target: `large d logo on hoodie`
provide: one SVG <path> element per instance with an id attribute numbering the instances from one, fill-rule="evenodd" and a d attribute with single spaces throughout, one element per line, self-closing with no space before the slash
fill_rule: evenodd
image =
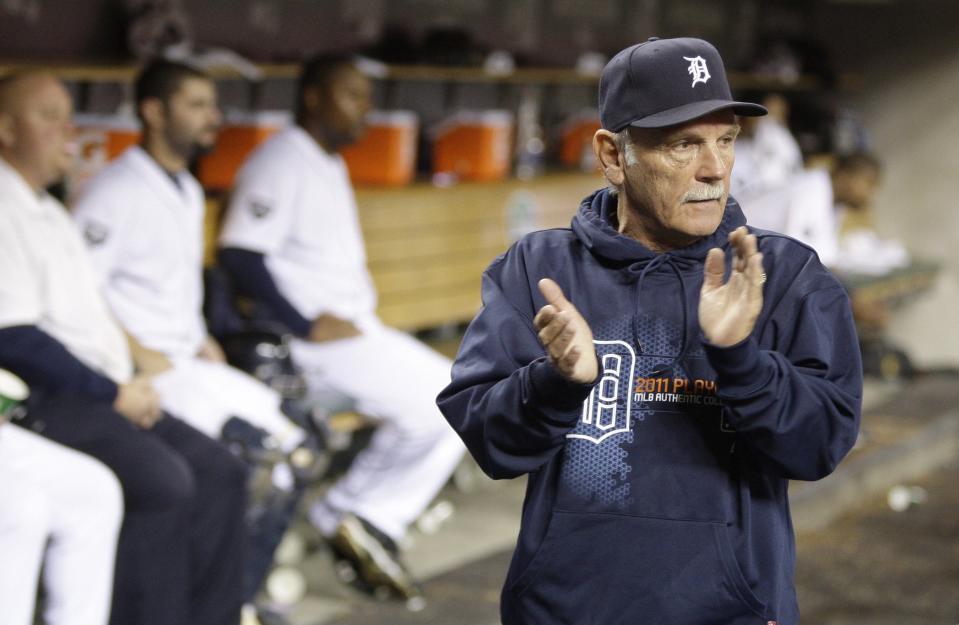
<path id="1" fill-rule="evenodd" d="M 632 388 L 636 363 L 635 350 L 626 342 L 617 340 L 607 341 L 594 341 L 602 369 L 600 380 L 593 389 L 583 406 L 581 422 L 574 432 L 567 435 L 568 438 L 580 438 L 598 444 L 610 437 L 631 430 Z"/>

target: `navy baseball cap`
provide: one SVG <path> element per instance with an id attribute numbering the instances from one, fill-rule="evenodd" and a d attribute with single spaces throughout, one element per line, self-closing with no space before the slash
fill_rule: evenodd
<path id="1" fill-rule="evenodd" d="M 659 128 L 683 123 L 722 109 L 731 109 L 740 116 L 764 116 L 768 111 L 759 104 L 733 101 L 722 60 L 714 46 L 704 40 L 692 38 L 661 39 L 653 37 L 646 41 L 622 50 L 611 59 L 602 72 L 599 88 L 599 108 L 602 127 L 615 133 L 629 126 L 644 128 Z"/>

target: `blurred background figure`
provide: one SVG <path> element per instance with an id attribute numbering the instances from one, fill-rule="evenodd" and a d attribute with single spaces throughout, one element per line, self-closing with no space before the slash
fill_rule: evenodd
<path id="1" fill-rule="evenodd" d="M 125 511 L 118 546 L 111 624 L 172 625 L 201 622 L 213 625 L 233 625 L 239 617 L 242 596 L 243 518 L 245 499 L 245 468 L 221 445 L 162 410 L 149 376 L 135 373 L 126 338 L 108 310 L 82 239 L 62 204 L 44 189 L 62 179 L 71 162 L 73 100 L 63 83 L 49 73 L 27 72 L 0 78 L 0 247 L 5 262 L 0 263 L 0 365 L 24 380 L 32 389 L 21 424 L 56 442 L 93 456 L 111 469 L 123 488 Z"/>
<path id="2" fill-rule="evenodd" d="M 254 316 L 269 319 L 293 332 L 292 355 L 313 394 L 331 390 L 354 399 L 358 410 L 380 422 L 368 446 L 357 455 L 347 472 L 310 511 L 310 519 L 329 542 L 337 558 L 349 564 L 369 591 L 381 588 L 405 600 L 420 600 L 420 588 L 401 560 L 399 545 L 409 528 L 449 478 L 464 452 L 463 446 L 437 410 L 434 399 L 449 379 L 450 361 L 401 332 L 385 326 L 375 313 L 376 294 L 368 268 L 353 190 L 339 150 L 361 138 L 371 104 L 372 84 L 351 55 L 322 55 L 303 64 L 297 88 L 295 124 L 278 132 L 256 150 L 238 173 L 220 239 L 219 259 L 242 295 L 252 299 Z"/>
<path id="3" fill-rule="evenodd" d="M 736 159 L 731 180 L 731 194 L 741 202 L 748 203 L 752 197 L 761 196 L 768 191 L 786 186 L 803 169 L 803 157 L 798 143 L 789 129 L 789 101 L 780 94 L 771 93 L 751 100 L 761 103 L 770 112 L 765 117 L 741 118 L 742 131 L 736 142 Z"/>
<path id="4" fill-rule="evenodd" d="M 228 364 L 222 348 L 209 331 L 203 318 L 204 196 L 202 188 L 186 167 L 214 147 L 221 120 L 213 79 L 197 69 L 178 62 L 161 60 L 149 63 L 134 80 L 136 108 L 144 132 L 141 144 L 128 150 L 88 184 L 74 205 L 74 214 L 102 283 L 107 301 L 127 336 L 138 372 L 150 375 L 165 410 L 181 416 L 198 430 L 217 440 L 239 427 L 258 433 L 265 447 L 275 440 L 280 454 L 290 454 L 310 436 L 281 411 L 281 395 L 258 380 Z M 265 536 L 254 529 L 259 525 L 251 522 L 250 561 L 247 565 L 245 599 L 252 601 L 267 571 L 275 547 L 290 517 L 275 520 L 279 527 Z M 287 494 L 290 509 L 295 508 L 294 473 L 282 459 L 273 467 L 275 487 Z M 251 456 L 268 450 L 247 450 Z"/>

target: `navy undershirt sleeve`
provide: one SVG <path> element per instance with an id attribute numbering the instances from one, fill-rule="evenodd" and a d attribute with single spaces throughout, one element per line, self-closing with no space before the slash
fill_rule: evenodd
<path id="1" fill-rule="evenodd" d="M 0 366 L 19 376 L 31 389 L 39 389 L 52 393 L 73 393 L 111 403 L 115 400 L 118 390 L 116 383 L 81 362 L 58 341 L 34 325 L 20 325 L 0 329 Z"/>
<path id="2" fill-rule="evenodd" d="M 239 293 L 255 300 L 257 307 L 271 319 L 281 323 L 297 336 L 304 337 L 308 336 L 312 325 L 311 321 L 300 314 L 280 292 L 266 266 L 263 254 L 248 250 L 236 248 L 223 248 L 218 253 L 218 262 L 230 276 Z"/>

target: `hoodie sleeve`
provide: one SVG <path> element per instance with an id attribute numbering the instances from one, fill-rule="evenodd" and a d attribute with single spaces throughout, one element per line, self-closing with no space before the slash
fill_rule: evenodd
<path id="1" fill-rule="evenodd" d="M 593 387 L 568 381 L 550 364 L 532 323 L 532 301 L 528 279 L 503 280 L 510 264 L 515 271 L 518 263 L 500 258 L 484 273 L 482 291 L 483 307 L 467 330 L 452 369 L 452 382 L 437 398 L 438 406 L 483 470 L 493 479 L 510 478 L 534 471 L 546 464 L 565 442 L 565 436 L 575 425 L 580 415 L 581 406 Z M 529 311 L 524 313 L 512 301 L 524 301 Z"/>
<path id="2" fill-rule="evenodd" d="M 782 347 L 774 351 L 762 349 L 754 336 L 728 349 L 706 344 L 707 356 L 718 375 L 719 394 L 727 409 L 727 417 L 764 471 L 789 479 L 816 480 L 830 474 L 855 443 L 859 427 L 862 395 L 862 373 L 859 346 L 846 292 L 837 284 L 808 293 L 799 303 L 791 332 L 783 334 Z"/>

